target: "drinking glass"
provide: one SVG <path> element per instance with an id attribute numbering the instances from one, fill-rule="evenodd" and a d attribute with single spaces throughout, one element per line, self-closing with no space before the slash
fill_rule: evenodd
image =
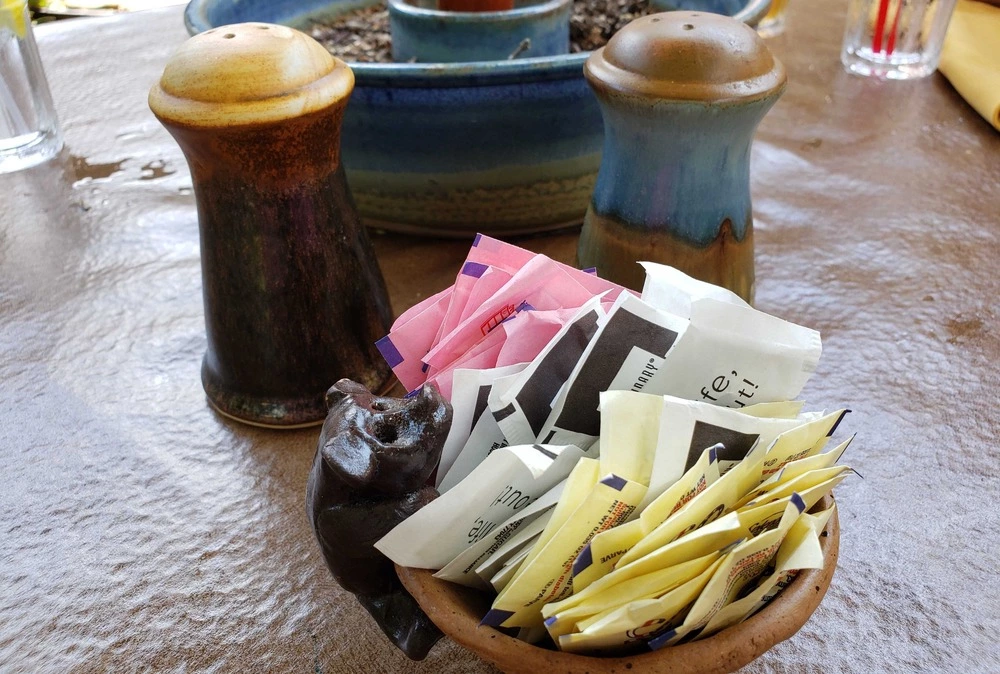
<path id="1" fill-rule="evenodd" d="M 850 0 L 848 10 L 841 60 L 847 70 L 855 74 L 893 79 L 915 79 L 932 74 L 937 68 L 946 31 L 957 0 Z"/>
<path id="2" fill-rule="evenodd" d="M 26 0 L 0 0 L 0 173 L 14 171 L 39 164 L 55 156 L 62 147 L 62 138 L 48 86 L 34 39 Z"/>

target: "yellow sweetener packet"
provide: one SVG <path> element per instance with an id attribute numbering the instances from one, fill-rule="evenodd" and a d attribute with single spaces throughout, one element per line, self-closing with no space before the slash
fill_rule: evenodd
<path id="1" fill-rule="evenodd" d="M 650 641 L 650 647 L 655 649 L 674 644 L 683 639 L 694 637 L 726 605 L 732 602 L 744 587 L 759 577 L 769 566 L 788 532 L 805 509 L 805 504 L 796 495 L 790 500 L 777 527 L 741 543 L 725 556 L 714 574 L 680 625 Z"/>
<path id="2" fill-rule="evenodd" d="M 792 494 L 798 494 L 804 498 L 807 493 L 810 499 L 814 499 L 813 503 L 817 502 L 854 470 L 848 466 L 835 465 L 828 468 L 822 468 L 810 471 L 788 482 L 777 485 L 772 489 L 759 495 L 746 506 L 757 505 L 784 498 Z"/>
<path id="3" fill-rule="evenodd" d="M 782 468 L 786 463 L 819 453 L 826 444 L 826 439 L 833 435 L 837 427 L 850 410 L 842 409 L 787 431 L 779 435 L 767 449 L 761 473 L 761 479 L 765 480 Z"/>
<path id="4" fill-rule="evenodd" d="M 703 630 L 698 634 L 698 638 L 704 638 L 744 620 L 764 605 L 763 599 L 769 595 L 772 599 L 776 594 L 775 589 L 781 581 L 802 570 L 823 568 L 824 559 L 817 532 L 812 522 L 804 513 L 792 526 L 779 547 L 775 557 L 775 567 L 751 592 L 723 607 L 708 622 Z"/>
<path id="5" fill-rule="evenodd" d="M 28 15 L 26 0 L 0 0 L 0 30 L 6 29 L 10 31 L 19 38 L 26 37 L 28 24 L 26 18 Z"/>
<path id="6" fill-rule="evenodd" d="M 600 410 L 601 448 L 600 458 L 602 475 L 614 474 L 637 483 L 648 485 L 653 465 L 660 424 L 660 415 L 663 405 L 662 397 L 629 391 L 609 391 L 600 393 Z"/>
<path id="7" fill-rule="evenodd" d="M 781 402 L 777 402 L 759 403 L 737 409 L 738 411 L 749 416 L 761 418 L 786 419 L 793 419 L 799 416 L 804 405 L 804 401 L 785 401 Z"/>
<path id="8" fill-rule="evenodd" d="M 584 547 L 596 533 L 619 524 L 632 514 L 646 492 L 647 486 L 611 474 L 598 481 L 566 521 L 545 543 L 539 542 L 513 578 L 496 599 L 481 624 L 497 627 L 532 627 L 543 624 L 541 610 L 544 604 L 561 599 L 572 592 L 572 565 Z"/>
<path id="9" fill-rule="evenodd" d="M 658 598 L 635 601 L 584 622 L 587 627 L 582 632 L 560 636 L 556 643 L 561 650 L 570 652 L 612 654 L 633 651 L 642 644 L 675 627 L 683 620 L 686 611 L 702 592 L 723 561 L 721 557 L 699 575 Z"/>
<path id="10" fill-rule="evenodd" d="M 719 551 L 776 525 L 787 504 L 787 500 L 755 506 L 745 512 L 731 513 L 629 564 L 619 565 L 609 574 L 599 579 L 583 590 L 559 602 L 548 604 L 543 607 L 543 614 L 546 618 L 583 603 L 619 584 L 641 576 L 672 567 Z"/>
<path id="11" fill-rule="evenodd" d="M 853 440 L 853 435 L 832 450 L 788 462 L 778 471 L 741 499 L 736 507 L 740 508 L 747 504 L 756 500 L 763 494 L 791 481 L 811 471 L 834 466 L 840 459 L 847 448 Z"/>
<path id="12" fill-rule="evenodd" d="M 744 459 L 649 533 L 619 559 L 618 565 L 628 564 L 717 519 L 733 508 L 742 496 L 759 483 L 764 456 L 764 449 L 758 444 Z"/>
<path id="13" fill-rule="evenodd" d="M 791 569 L 780 575 L 773 587 L 758 601 L 757 605 L 752 608 L 744 619 L 751 616 L 765 606 L 797 577 L 799 570 Z M 830 518 L 837 508 L 835 504 L 821 513 L 803 513 L 800 517 L 800 521 L 808 523 L 817 534 L 817 540 L 826 526 Z"/>
<path id="14" fill-rule="evenodd" d="M 567 478 L 562 492 L 550 518 L 536 544 L 532 549 L 526 561 L 532 561 L 547 543 L 566 522 L 587 496 L 591 489 L 597 482 L 600 476 L 600 465 L 598 459 L 580 458 Z"/>
<path id="15" fill-rule="evenodd" d="M 574 574 L 573 581 L 574 593 L 581 591 L 593 582 L 610 572 L 620 557 L 633 547 L 646 535 L 689 501 L 719 479 L 716 446 L 703 450 L 699 459 L 680 479 L 642 510 L 639 519 L 598 534 L 585 548 L 573 569 Z"/>
<path id="16" fill-rule="evenodd" d="M 645 533 L 649 533 L 698 495 L 718 480 L 720 476 L 717 456 L 721 445 L 715 445 L 704 450 L 695 465 L 690 469 L 675 483 L 643 509 L 639 517 Z"/>
<path id="17" fill-rule="evenodd" d="M 659 597 L 700 574 L 721 556 L 719 551 L 708 555 L 618 583 L 603 592 L 597 593 L 576 605 L 550 616 L 545 619 L 545 626 L 554 641 L 561 635 L 577 631 L 576 624 L 595 615 L 607 612 L 636 600 Z"/>

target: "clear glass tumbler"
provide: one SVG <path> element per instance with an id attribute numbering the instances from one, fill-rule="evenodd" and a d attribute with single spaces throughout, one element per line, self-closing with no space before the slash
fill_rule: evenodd
<path id="1" fill-rule="evenodd" d="M 777 36 L 783 32 L 785 27 L 788 0 L 772 0 L 770 8 L 768 12 L 760 22 L 757 27 L 758 33 L 765 38 Z"/>
<path id="2" fill-rule="evenodd" d="M 26 0 L 0 0 L 0 173 L 14 171 L 39 164 L 55 156 L 62 147 L 62 138 L 50 93 L 33 35 Z"/>
<path id="3" fill-rule="evenodd" d="M 937 69 L 944 37 L 957 0 L 850 0 L 848 10 L 841 60 L 847 70 L 855 74 L 904 80 L 928 76 Z"/>

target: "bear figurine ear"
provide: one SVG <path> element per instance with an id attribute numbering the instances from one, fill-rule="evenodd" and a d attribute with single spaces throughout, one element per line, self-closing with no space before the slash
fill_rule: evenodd
<path id="1" fill-rule="evenodd" d="M 346 432 L 328 440 L 320 450 L 325 464 L 348 488 L 356 490 L 367 490 L 373 485 L 378 475 L 378 458 L 367 442 L 355 433 Z"/>
<path id="2" fill-rule="evenodd" d="M 373 397 L 366 387 L 359 383 L 346 378 L 342 378 L 329 388 L 325 395 L 325 402 L 328 409 L 331 409 L 350 395 Z"/>

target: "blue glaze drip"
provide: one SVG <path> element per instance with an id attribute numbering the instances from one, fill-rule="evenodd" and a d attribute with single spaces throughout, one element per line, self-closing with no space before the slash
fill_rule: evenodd
<path id="1" fill-rule="evenodd" d="M 613 95 L 600 98 L 605 132 L 602 161 L 593 197 L 593 208 L 600 215 L 611 217 L 629 227 L 644 231 L 665 230 L 696 245 L 706 246 L 718 236 L 722 223 L 729 219 L 736 239 L 743 240 L 751 215 L 749 180 L 749 153 L 754 130 L 777 96 L 739 104 L 666 101 L 652 105 Z"/>

